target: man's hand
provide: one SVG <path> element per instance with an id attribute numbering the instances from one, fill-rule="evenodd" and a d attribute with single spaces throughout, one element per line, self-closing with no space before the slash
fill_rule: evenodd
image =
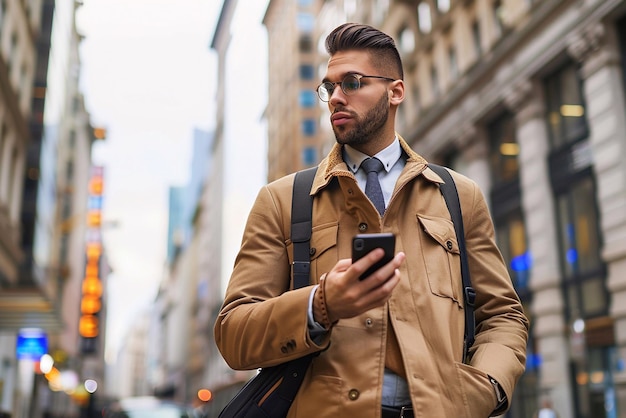
<path id="1" fill-rule="evenodd" d="M 378 248 L 372 251 L 362 258 L 354 263 L 349 259 L 339 260 L 329 273 L 327 273 L 321 285 L 324 290 L 318 289 L 317 292 L 324 291 L 325 308 L 331 324 L 340 319 L 354 317 L 370 309 L 383 305 L 390 297 L 393 290 L 400 281 L 400 273 L 398 269 L 405 258 L 405 254 L 400 252 L 388 263 L 363 280 L 359 280 L 360 276 L 372 265 L 383 257 L 384 251 Z M 322 308 L 318 303 L 314 303 L 314 315 L 317 321 L 321 316 Z"/>

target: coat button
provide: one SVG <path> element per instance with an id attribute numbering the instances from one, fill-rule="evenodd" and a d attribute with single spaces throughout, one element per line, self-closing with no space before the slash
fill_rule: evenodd
<path id="1" fill-rule="evenodd" d="M 371 328 L 373 325 L 373 320 L 371 318 L 367 318 L 365 321 L 365 325 L 367 328 Z"/>
<path id="2" fill-rule="evenodd" d="M 367 231 L 368 227 L 369 226 L 365 223 L 360 223 L 358 227 L 359 231 L 363 232 Z"/>
<path id="3" fill-rule="evenodd" d="M 349 392 L 348 397 L 349 395 L 349 399 L 353 401 L 358 399 L 360 395 L 360 392 L 356 389 L 351 389 Z"/>
<path id="4" fill-rule="evenodd" d="M 446 243 L 448 250 L 452 250 L 453 246 L 452 242 L 449 239 Z"/>
<path id="5" fill-rule="evenodd" d="M 315 255 L 316 251 L 316 248 L 311 248 L 309 252 L 310 253 L 310 257 L 311 256 Z"/>

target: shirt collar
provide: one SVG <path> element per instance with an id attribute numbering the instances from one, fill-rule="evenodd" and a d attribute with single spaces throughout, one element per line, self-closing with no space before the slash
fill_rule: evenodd
<path id="1" fill-rule="evenodd" d="M 382 162 L 386 171 L 389 172 L 401 156 L 402 152 L 397 135 L 389 146 L 382 150 L 374 156 Z M 343 146 L 343 158 L 349 169 L 353 173 L 357 172 L 362 162 L 369 157 L 369 156 L 359 151 L 348 145 Z"/>

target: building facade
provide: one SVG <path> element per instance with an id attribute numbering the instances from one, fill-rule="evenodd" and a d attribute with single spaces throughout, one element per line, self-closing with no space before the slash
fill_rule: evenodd
<path id="1" fill-rule="evenodd" d="M 550 397 L 561 416 L 582 417 L 614 417 L 626 415 L 626 311 L 623 307 L 626 278 L 622 273 L 626 259 L 626 163 L 623 158 L 626 146 L 625 70 L 626 54 L 626 2 L 620 0 L 354 0 L 286 2 L 271 0 L 264 20 L 269 33 L 270 85 L 281 87 L 270 91 L 266 115 L 270 145 L 268 157 L 270 180 L 306 165 L 286 165 L 275 149 L 288 150 L 290 160 L 300 162 L 307 142 L 295 141 L 308 108 L 296 93 L 309 84 L 309 76 L 299 70 L 307 55 L 298 53 L 304 30 L 314 47 L 312 90 L 322 80 L 328 58 L 322 46 L 327 33 L 339 23 L 353 21 L 371 24 L 394 36 L 404 62 L 406 97 L 397 115 L 397 131 L 420 153 L 433 162 L 445 164 L 477 180 L 490 204 L 499 244 L 532 325 L 526 373 L 519 382 L 508 417 L 530 417 L 543 397 Z M 325 109 L 320 108 L 317 129 L 320 144 L 334 141 Z M 306 23 L 314 19 L 314 29 Z"/>
<path id="2" fill-rule="evenodd" d="M 99 236 L 102 178 L 98 182 L 98 196 L 92 193 L 91 148 L 98 136 L 91 124 L 79 86 L 80 61 L 78 52 L 81 36 L 76 30 L 75 13 L 81 2 L 45 0 L 22 1 L 2 0 L 0 4 L 0 198 L 0 223 L 2 227 L 0 250 L 0 351 L 0 411 L 15 417 L 76 416 L 88 405 L 90 396 L 83 385 L 85 378 L 102 383 L 104 377 L 103 336 L 105 327 L 106 299 L 103 282 L 109 270 Z M 43 334 L 41 352 L 25 353 L 20 346 L 23 335 Z M 49 354 L 54 361 L 51 374 L 35 368 L 41 354 Z M 90 282 L 91 297 L 87 301 L 84 283 L 90 272 L 99 275 Z M 88 310 L 90 314 L 89 328 L 82 319 Z M 86 271 L 91 256 L 92 270 Z M 62 375 L 65 387 L 59 386 Z"/>
<path id="3" fill-rule="evenodd" d="M 263 21 L 268 33 L 268 86 L 268 99 L 265 114 L 267 122 L 268 150 L 268 181 L 272 181 L 292 172 L 316 165 L 329 148 L 333 141 L 320 130 L 320 119 L 325 110 L 320 106 L 315 89 L 319 83 L 320 47 L 316 32 L 317 17 L 323 2 L 308 0 L 271 0 L 268 5 Z M 340 15 L 331 20 L 339 23 Z"/>

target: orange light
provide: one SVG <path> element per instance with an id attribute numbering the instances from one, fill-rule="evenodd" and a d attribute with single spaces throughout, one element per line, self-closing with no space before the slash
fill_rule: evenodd
<path id="1" fill-rule="evenodd" d="M 57 368 L 53 367 L 52 368 L 49 372 L 44 375 L 47 380 L 50 381 L 54 381 L 59 379 L 60 377 L 60 372 Z"/>
<path id="2" fill-rule="evenodd" d="M 88 213 L 88 217 L 87 222 L 89 227 L 99 227 L 101 224 L 101 211 L 97 210 L 93 210 Z"/>
<path id="3" fill-rule="evenodd" d="M 98 278 L 99 272 L 99 267 L 97 263 L 88 263 L 85 270 L 85 277 L 88 278 Z"/>
<path id="4" fill-rule="evenodd" d="M 95 338 L 98 334 L 98 327 L 99 323 L 98 318 L 93 315 L 82 315 L 79 321 L 79 332 L 82 337 L 89 338 Z"/>
<path id="5" fill-rule="evenodd" d="M 103 292 L 103 287 L 101 281 L 97 278 L 91 277 L 87 277 L 83 280 L 82 291 L 84 295 L 89 295 L 95 297 L 100 297 Z"/>
<path id="6" fill-rule="evenodd" d="M 93 176 L 89 184 L 89 190 L 92 195 L 102 195 L 103 189 L 103 181 L 102 177 L 97 176 Z"/>
<path id="7" fill-rule="evenodd" d="M 95 127 L 93 130 L 94 135 L 95 139 L 100 140 L 104 140 L 106 137 L 106 133 L 107 135 L 106 129 L 102 127 Z"/>
<path id="8" fill-rule="evenodd" d="M 206 389 L 200 389 L 197 394 L 198 397 L 200 401 L 206 402 L 210 401 L 212 398 L 212 393 L 210 390 Z"/>
<path id="9" fill-rule="evenodd" d="M 86 249 L 87 257 L 90 259 L 96 259 L 100 256 L 102 251 L 100 243 L 91 243 L 87 244 Z"/>
<path id="10" fill-rule="evenodd" d="M 98 297 L 87 296 L 83 296 L 81 303 L 81 313 L 86 314 L 94 314 L 100 311 L 101 307 L 101 303 Z"/>

